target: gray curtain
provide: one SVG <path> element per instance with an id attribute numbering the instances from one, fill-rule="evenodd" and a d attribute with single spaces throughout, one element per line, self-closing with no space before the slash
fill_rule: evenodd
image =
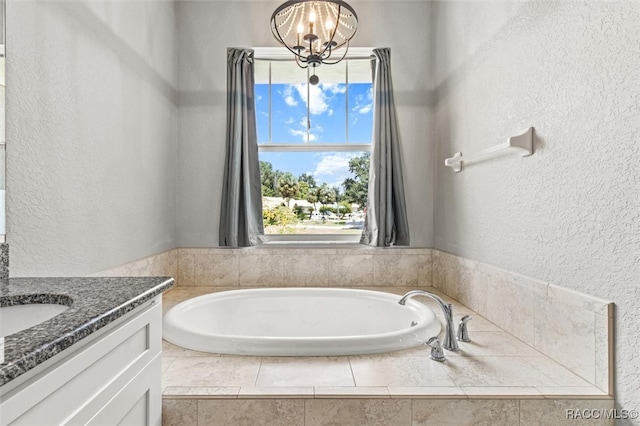
<path id="1" fill-rule="evenodd" d="M 264 233 L 262 215 L 261 189 L 255 111 L 254 86 L 254 65 L 253 50 L 229 48 L 227 54 L 227 116 L 226 153 L 219 230 L 219 246 L 244 247 L 259 244 Z"/>
<path id="2" fill-rule="evenodd" d="M 374 94 L 374 108 L 372 150 L 370 166 L 367 209 L 363 231 L 360 242 L 362 244 L 379 247 L 395 245 L 409 245 L 410 241 L 405 199 L 399 134 L 394 99 L 390 66 L 390 52 L 388 48 L 374 49 L 375 61 Z"/>

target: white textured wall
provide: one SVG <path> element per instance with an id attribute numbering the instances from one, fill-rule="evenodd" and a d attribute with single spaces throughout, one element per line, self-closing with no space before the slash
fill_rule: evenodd
<path id="1" fill-rule="evenodd" d="M 261 1 L 178 1 L 177 6 L 178 27 L 179 111 L 179 144 L 180 148 L 178 190 L 178 230 L 180 247 L 209 247 L 218 245 L 218 224 L 225 149 L 226 103 L 226 47 L 277 46 L 270 31 L 269 19 L 276 3 Z M 432 191 L 429 168 L 424 166 L 431 163 L 432 148 L 428 139 L 429 122 L 428 101 L 430 55 L 415 51 L 425 52 L 429 38 L 430 2 L 396 1 L 392 2 L 353 2 L 360 19 L 360 25 L 353 46 L 391 47 L 392 69 L 404 156 L 406 192 L 411 230 L 411 245 L 415 247 L 430 247 L 432 243 Z"/>
<path id="2" fill-rule="evenodd" d="M 162 1 L 51 1 L 9 0 L 7 7 L 7 229 L 11 252 L 11 275 L 84 275 L 174 248 L 176 243 L 176 200 L 177 134 L 175 94 L 176 68 L 175 16 L 173 3 Z"/>
<path id="3" fill-rule="evenodd" d="M 433 4 L 435 182 L 434 237 L 436 248 L 616 302 L 617 309 L 616 346 L 616 399 L 620 407 L 639 410 L 640 390 L 638 351 L 640 343 L 640 173 L 640 7 L 639 2 L 558 2 L 442 2 Z M 458 151 L 470 153 L 496 144 L 529 125 L 536 127 L 535 153 L 532 157 L 501 156 L 471 166 L 458 175 L 443 166 L 443 159 Z"/>

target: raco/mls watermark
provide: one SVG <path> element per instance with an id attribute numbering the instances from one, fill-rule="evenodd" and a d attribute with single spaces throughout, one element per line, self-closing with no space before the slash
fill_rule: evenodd
<path id="1" fill-rule="evenodd" d="M 598 420 L 602 419 L 609 420 L 616 420 L 637 419 L 640 417 L 640 413 L 636 410 L 600 409 L 565 409 L 565 418 L 575 420 Z"/>

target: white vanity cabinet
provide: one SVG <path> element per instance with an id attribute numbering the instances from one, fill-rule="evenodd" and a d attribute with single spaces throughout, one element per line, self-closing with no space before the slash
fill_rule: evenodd
<path id="1" fill-rule="evenodd" d="M 16 380 L 5 385 L 0 400 L 0 425 L 6 425 L 112 425 L 161 425 L 161 321 L 162 315 L 161 296 L 157 296 L 82 340 L 20 377 Z"/>

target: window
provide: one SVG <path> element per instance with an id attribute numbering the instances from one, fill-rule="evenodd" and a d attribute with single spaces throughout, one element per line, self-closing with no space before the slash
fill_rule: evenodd
<path id="1" fill-rule="evenodd" d="M 321 66 L 315 70 L 321 81 L 315 86 L 308 83 L 309 76 L 314 73 L 313 69 L 300 69 L 290 55 L 285 58 L 261 57 L 257 48 L 255 67 L 255 88 L 257 127 L 262 186 L 265 233 L 275 240 L 275 235 L 288 235 L 297 240 L 337 239 L 358 240 L 364 220 L 363 210 L 366 202 L 373 117 L 372 71 L 370 53 L 355 59 L 346 59 L 337 64 Z"/>

